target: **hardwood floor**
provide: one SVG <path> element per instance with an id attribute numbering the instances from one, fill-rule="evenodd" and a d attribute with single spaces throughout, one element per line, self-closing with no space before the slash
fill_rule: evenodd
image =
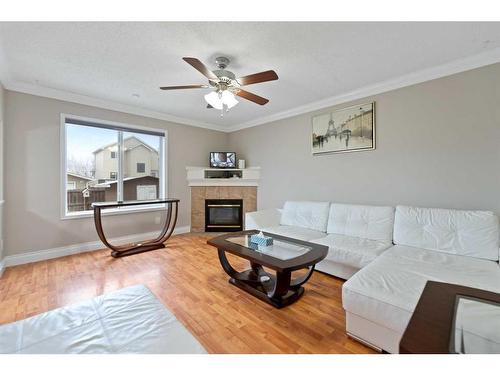
<path id="1" fill-rule="evenodd" d="M 374 353 L 371 349 L 347 337 L 345 331 L 345 317 L 341 302 L 341 288 L 343 281 L 316 271 L 305 285 L 305 294 L 298 302 L 279 310 L 253 297 L 228 283 L 228 277 L 219 264 L 216 249 L 206 244 L 207 234 L 186 234 L 172 237 L 164 249 L 117 259 L 110 257 L 108 249 L 8 268 L 0 280 L 0 324 L 4 324 L 131 285 L 146 284 L 156 295 L 198 339 L 210 353 Z M 246 268 L 246 261 L 227 255 L 234 267 Z"/>

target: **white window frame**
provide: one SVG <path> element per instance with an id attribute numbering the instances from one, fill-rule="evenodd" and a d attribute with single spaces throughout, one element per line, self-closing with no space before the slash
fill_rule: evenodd
<path id="1" fill-rule="evenodd" d="M 124 128 L 131 131 L 138 130 L 157 132 L 163 134 L 163 142 L 160 143 L 159 158 L 159 194 L 160 198 L 164 198 L 168 197 L 168 162 L 167 158 L 168 152 L 168 131 L 165 129 L 154 128 L 131 124 L 104 120 L 63 113 L 61 113 L 60 118 L 60 203 L 61 220 L 87 218 L 93 217 L 93 210 L 74 212 L 67 212 L 67 194 L 66 190 L 67 178 L 66 131 L 66 123 L 67 119 L 71 119 L 89 122 L 99 124 Z M 110 215 L 123 214 L 137 212 L 146 212 L 164 210 L 166 205 L 159 204 L 153 205 L 135 206 L 103 210 L 103 215 Z M 121 144 L 123 134 L 119 131 L 118 148 L 118 159 L 119 161 L 117 189 L 117 194 L 122 187 L 123 177 L 123 158 Z"/>

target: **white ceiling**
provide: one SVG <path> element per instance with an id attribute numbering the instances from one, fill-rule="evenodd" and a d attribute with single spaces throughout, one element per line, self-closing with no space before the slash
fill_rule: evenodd
<path id="1" fill-rule="evenodd" d="M 222 129 L 229 129 L 274 118 L 295 108 L 334 97 L 406 75 L 466 58 L 500 48 L 500 23 L 306 23 L 302 22 L 240 23 L 209 22 L 205 23 L 169 22 L 161 23 L 53 23 L 4 23 L 0 24 L 0 46 L 3 50 L 2 80 L 8 88 L 17 86 L 55 89 L 132 106 L 184 119 L 186 123 L 209 124 Z M 237 77 L 274 68 L 280 78 L 276 81 L 248 86 L 248 90 L 271 100 L 266 106 L 260 106 L 242 99 L 239 104 L 221 119 L 219 111 L 205 109 L 204 90 L 161 91 L 157 88 L 162 85 L 205 84 L 207 79 L 180 59 L 185 56 L 196 57 L 215 70 L 214 57 L 225 54 L 233 60 L 229 68 Z"/>

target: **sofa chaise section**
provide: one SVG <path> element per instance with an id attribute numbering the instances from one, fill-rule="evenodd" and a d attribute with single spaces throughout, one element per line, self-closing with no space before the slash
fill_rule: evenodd
<path id="1" fill-rule="evenodd" d="M 394 240 L 396 244 L 348 280 L 343 286 L 342 300 L 346 315 L 346 329 L 348 334 L 368 344 L 392 353 L 398 353 L 400 340 L 417 304 L 427 280 L 463 285 L 500 293 L 500 268 L 498 264 L 499 233 L 497 217 L 492 212 L 431 209 L 398 206 L 396 210 L 394 232 Z"/>

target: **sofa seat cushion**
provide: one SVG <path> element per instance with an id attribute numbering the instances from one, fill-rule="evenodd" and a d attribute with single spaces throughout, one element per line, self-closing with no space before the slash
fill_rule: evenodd
<path id="1" fill-rule="evenodd" d="M 330 205 L 330 202 L 300 201 L 287 201 L 284 205 L 280 222 L 281 225 L 295 226 L 319 231 L 326 232 Z"/>
<path id="2" fill-rule="evenodd" d="M 346 236 L 337 234 L 330 234 L 325 237 L 311 241 L 318 244 L 326 245 L 329 249 L 328 254 L 322 262 L 334 262 L 360 269 L 366 266 L 384 251 L 393 245 L 390 241 L 379 241 L 362 238 Z"/>
<path id="3" fill-rule="evenodd" d="M 406 246 L 396 245 L 386 251 L 371 263 L 344 283 L 342 291 L 344 309 L 373 322 L 402 334 L 406 327 L 416 306 L 427 280 L 463 285 L 500 293 L 500 267 L 496 262 L 474 258 L 443 253 Z"/>
<path id="4" fill-rule="evenodd" d="M 278 226 L 268 227 L 260 229 L 264 232 L 268 232 L 274 234 L 306 241 L 310 241 L 316 239 L 321 238 L 326 236 L 326 233 L 319 231 L 314 230 L 296 226 L 280 225 Z"/>

